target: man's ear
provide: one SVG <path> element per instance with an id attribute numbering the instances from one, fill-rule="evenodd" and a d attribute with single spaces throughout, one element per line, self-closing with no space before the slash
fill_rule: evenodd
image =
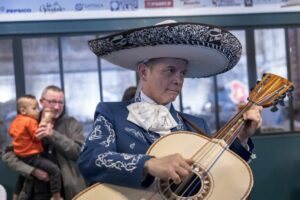
<path id="1" fill-rule="evenodd" d="M 138 66 L 138 72 L 140 80 L 145 81 L 146 81 L 146 79 L 147 75 L 146 77 L 148 67 L 143 63 L 140 63 Z"/>
<path id="2" fill-rule="evenodd" d="M 40 98 L 39 102 L 42 106 L 43 104 L 42 103 L 43 99 L 44 98 Z"/>

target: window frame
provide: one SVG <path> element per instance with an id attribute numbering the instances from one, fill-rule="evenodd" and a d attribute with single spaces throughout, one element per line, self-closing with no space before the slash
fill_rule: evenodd
<path id="1" fill-rule="evenodd" d="M 164 18 L 130 18 L 125 19 L 105 19 L 87 20 L 53 21 L 10 22 L 6 23 L 0 23 L 0 39 L 7 38 L 13 40 L 13 54 L 17 97 L 25 93 L 25 83 L 23 58 L 22 45 L 22 38 L 54 37 L 58 37 L 59 57 L 61 87 L 64 88 L 64 80 L 61 41 L 61 37 L 67 37 L 89 35 L 95 35 L 95 39 L 100 36 L 141 26 L 152 25 L 160 21 L 164 20 Z M 221 26 L 230 30 L 238 30 L 245 31 L 246 43 L 248 81 L 250 89 L 255 85 L 258 78 L 256 70 L 254 30 L 258 29 L 275 28 L 284 28 L 286 43 L 287 67 L 288 77 L 290 80 L 290 64 L 288 50 L 289 49 L 287 31 L 288 28 L 300 28 L 300 22 L 296 20 L 300 18 L 300 13 L 286 13 L 250 14 L 207 16 L 173 17 L 177 21 L 185 21 L 201 23 L 214 24 L 217 26 Z M 99 80 L 100 100 L 103 101 L 101 72 L 102 72 L 100 59 L 97 59 L 98 72 L 99 76 Z M 290 133 L 300 133 L 300 131 L 295 131 L 291 128 L 291 132 L 260 134 L 259 131 L 257 135 L 285 134 Z M 182 110 L 182 97 L 180 94 L 179 98 L 180 110 Z M 216 113 L 216 118 L 217 128 L 220 128 L 218 124 L 219 118 Z M 288 111 L 292 112 L 292 103 Z M 214 86 L 216 91 L 217 84 L 215 82 Z M 137 74 L 135 79 L 138 81 Z M 218 104 L 218 98 L 215 103 Z M 291 116 L 291 121 L 294 119 Z"/>

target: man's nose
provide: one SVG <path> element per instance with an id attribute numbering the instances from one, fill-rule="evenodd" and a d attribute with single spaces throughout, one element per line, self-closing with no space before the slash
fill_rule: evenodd
<path id="1" fill-rule="evenodd" d="M 184 79 L 184 75 L 183 77 L 182 73 L 176 73 L 175 77 L 174 78 L 174 83 L 178 84 L 182 84 Z"/>
<path id="2" fill-rule="evenodd" d="M 53 106 L 54 109 L 59 109 L 60 105 L 57 101 Z"/>

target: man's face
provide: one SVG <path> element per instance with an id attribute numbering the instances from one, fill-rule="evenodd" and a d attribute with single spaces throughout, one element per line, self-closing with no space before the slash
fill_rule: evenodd
<path id="1" fill-rule="evenodd" d="M 53 113 L 55 119 L 57 119 L 62 113 L 64 109 L 64 94 L 61 92 L 50 90 L 48 90 L 41 99 L 40 101 L 44 109 L 45 108 L 50 108 Z"/>
<path id="2" fill-rule="evenodd" d="M 139 72 L 140 78 L 142 82 L 142 89 L 145 94 L 159 104 L 164 105 L 170 102 L 174 101 L 181 91 L 184 80 L 184 77 L 187 71 L 187 63 L 185 60 L 172 58 L 159 58 L 149 62 L 149 64 L 141 64 L 139 68 Z"/>

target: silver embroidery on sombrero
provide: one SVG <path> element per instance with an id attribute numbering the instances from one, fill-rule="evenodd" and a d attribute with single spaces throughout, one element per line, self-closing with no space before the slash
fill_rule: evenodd
<path id="1" fill-rule="evenodd" d="M 209 25 L 204 24 L 182 23 L 175 23 L 162 26 L 158 26 L 146 27 L 125 32 L 89 41 L 89 45 L 92 51 L 98 56 L 108 55 L 110 53 L 126 49 L 148 46 L 165 45 L 178 45 L 182 44 L 191 45 L 202 46 L 214 49 L 226 56 L 229 61 L 228 67 L 224 69 L 221 73 L 229 70 L 236 65 L 241 55 L 242 47 L 240 43 L 236 37 L 228 31 Z"/>
<path id="2" fill-rule="evenodd" d="M 95 162 L 96 165 L 100 167 L 113 168 L 119 170 L 124 170 L 132 172 L 135 168 L 136 170 L 136 166 L 139 161 L 143 156 L 144 155 L 133 155 L 122 153 L 123 154 L 119 154 L 123 157 L 124 161 L 119 161 L 121 160 L 115 161 L 106 157 L 116 155 L 119 153 L 112 152 L 108 152 L 106 153 L 105 153 L 98 155 L 98 157 Z"/>
<path id="3" fill-rule="evenodd" d="M 101 129 L 101 125 L 105 127 L 106 127 L 107 131 L 108 129 L 109 134 L 105 141 L 101 142 L 100 144 L 104 145 L 105 147 L 109 147 L 111 143 L 114 143 L 115 141 L 115 132 L 112 127 L 112 125 L 104 116 L 100 115 L 96 118 L 96 119 L 94 123 L 94 129 L 88 138 L 88 140 L 92 141 L 93 140 L 97 140 L 102 138 L 103 136 L 102 130 Z"/>

